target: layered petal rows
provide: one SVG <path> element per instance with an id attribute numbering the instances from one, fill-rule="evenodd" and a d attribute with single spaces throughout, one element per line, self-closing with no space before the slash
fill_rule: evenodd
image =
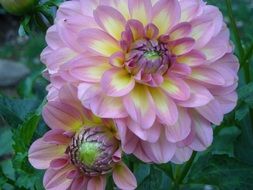
<path id="1" fill-rule="evenodd" d="M 218 8 L 207 4 L 201 0 L 78 0 L 64 2 L 58 10 L 55 24 L 48 30 L 46 38 L 48 45 L 40 57 L 47 67 L 50 82 L 48 98 L 49 102 L 61 97 L 63 103 L 49 103 L 45 108 L 44 120 L 50 125 L 53 121 L 52 130 L 59 129 L 75 132 L 83 121 L 84 114 L 80 110 L 84 109 L 101 119 L 112 119 L 117 131 L 123 151 L 129 154 L 133 153 L 137 157 L 145 162 L 165 163 L 169 161 L 176 163 L 183 163 L 189 159 L 193 151 L 203 151 L 212 143 L 213 133 L 212 124 L 218 125 L 222 122 L 224 114 L 228 113 L 235 107 L 237 100 L 236 90 L 238 79 L 237 74 L 239 67 L 238 60 L 233 54 L 233 48 L 230 42 L 228 29 Z M 59 90 L 65 87 L 67 83 L 75 86 L 78 99 L 83 104 L 81 109 L 79 105 L 78 111 L 70 107 L 67 102 L 74 97 Z M 126 170 L 124 165 L 116 167 L 120 170 Z M 113 173 L 114 179 L 118 179 L 120 175 L 116 177 Z M 128 185 L 122 181 L 123 186 Z"/>

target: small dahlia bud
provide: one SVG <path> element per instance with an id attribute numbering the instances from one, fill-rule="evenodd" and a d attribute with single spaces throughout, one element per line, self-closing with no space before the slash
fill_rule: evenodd
<path id="1" fill-rule="evenodd" d="M 78 167 L 81 172 L 88 176 L 97 176 L 103 174 L 110 173 L 114 165 L 113 158 L 114 153 L 116 152 L 119 146 L 119 141 L 109 133 L 104 130 L 100 127 L 93 127 L 91 128 L 84 128 L 72 138 L 72 140 L 68 150 L 70 155 L 71 161 L 76 167 Z"/>
<path id="2" fill-rule="evenodd" d="M 8 12 L 14 15 L 20 16 L 29 12 L 32 11 L 32 10 L 36 4 L 37 4 L 38 0 L 0 0 L 0 2 L 4 9 Z"/>

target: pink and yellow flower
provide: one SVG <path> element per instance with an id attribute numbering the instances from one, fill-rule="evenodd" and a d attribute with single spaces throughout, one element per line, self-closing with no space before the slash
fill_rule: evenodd
<path id="1" fill-rule="evenodd" d="M 229 40 L 229 32 L 221 13 L 216 7 L 207 4 L 200 0 L 80 0 L 63 3 L 58 12 L 55 25 L 50 28 L 47 35 L 48 46 L 42 54 L 42 59 L 47 66 L 53 87 L 69 82 L 76 84 L 78 88 L 78 96 L 84 107 L 91 110 L 96 116 L 103 118 L 114 118 L 119 129 L 124 151 L 134 154 L 143 160 L 161 163 L 172 160 L 177 163 L 187 161 L 193 150 L 201 151 L 207 148 L 212 142 L 212 131 L 211 124 L 219 125 L 223 121 L 223 116 L 235 107 L 237 99 L 236 95 L 238 63 Z"/>
<path id="2" fill-rule="evenodd" d="M 29 161 L 35 168 L 47 170 L 44 177 L 43 183 L 46 190 L 81 190 L 85 189 L 90 190 L 104 190 L 106 185 L 106 179 L 108 174 L 112 173 L 114 181 L 119 188 L 129 190 L 136 188 L 136 180 L 133 174 L 121 160 L 122 153 L 120 143 L 114 123 L 110 120 L 101 120 L 82 107 L 76 96 L 76 88 L 73 86 L 65 85 L 60 89 L 59 94 L 60 99 L 48 102 L 43 111 L 43 115 L 44 119 L 51 129 L 44 136 L 33 143 L 29 151 Z"/>

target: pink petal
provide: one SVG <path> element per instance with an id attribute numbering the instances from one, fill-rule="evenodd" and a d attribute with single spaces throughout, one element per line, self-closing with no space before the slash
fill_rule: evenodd
<path id="1" fill-rule="evenodd" d="M 57 29 L 55 25 L 54 25 L 50 27 L 47 32 L 46 37 L 46 41 L 49 47 L 53 49 L 56 49 L 61 48 L 65 46 L 64 42 L 61 40 L 59 35 L 57 31 Z"/>
<path id="2" fill-rule="evenodd" d="M 82 190 L 86 189 L 88 181 L 88 178 L 84 176 L 80 176 L 79 178 L 74 179 L 74 180 L 71 186 L 71 190 Z"/>
<path id="3" fill-rule="evenodd" d="M 111 56 L 109 62 L 112 66 L 116 67 L 120 67 L 120 68 L 124 67 L 124 62 L 125 56 L 123 52 L 117 52 Z"/>
<path id="4" fill-rule="evenodd" d="M 42 114 L 45 121 L 52 129 L 62 129 L 68 131 L 74 131 L 78 129 L 82 126 L 83 121 L 82 120 L 82 116 L 80 112 L 78 110 L 71 106 L 67 104 L 54 101 L 55 102 L 48 102 L 46 106 L 44 108 Z"/>
<path id="5" fill-rule="evenodd" d="M 68 157 L 64 156 L 65 157 L 55 159 L 50 162 L 50 167 L 54 169 L 58 170 L 64 167 L 69 164 L 69 162 Z"/>
<path id="6" fill-rule="evenodd" d="M 113 54 L 119 51 L 120 51 L 120 49 L 119 45 L 115 39 L 108 34 L 101 30 L 97 29 L 85 29 L 80 33 L 79 38 L 78 40 L 81 46 L 85 49 L 95 53 L 98 55 L 109 57 Z"/>
<path id="7" fill-rule="evenodd" d="M 60 129 L 49 130 L 43 137 L 43 140 L 48 143 L 53 144 L 69 144 L 69 143 L 71 139 L 62 133 L 64 133 L 64 131 Z"/>
<path id="8" fill-rule="evenodd" d="M 236 107 L 238 99 L 238 96 L 236 92 L 233 92 L 224 96 L 216 97 L 217 100 L 221 106 L 221 107 L 223 114 L 226 114 L 230 112 Z"/>
<path id="9" fill-rule="evenodd" d="M 176 105 L 172 99 L 164 94 L 165 93 L 158 89 L 154 89 L 150 88 L 149 90 L 151 94 L 154 101 L 157 115 L 159 118 L 161 123 L 165 124 L 166 125 L 173 125 L 177 122 L 178 118 L 178 110 Z"/>
<path id="10" fill-rule="evenodd" d="M 67 176 L 68 173 L 74 169 L 74 166 L 70 165 L 67 165 L 66 167 L 59 169 L 61 170 L 56 170 L 52 168 L 49 168 L 46 172 L 44 176 L 43 183 L 45 189 L 50 190 L 67 190 L 70 186 L 72 182 L 72 179 L 68 179 Z"/>
<path id="11" fill-rule="evenodd" d="M 155 121 L 156 115 L 154 108 L 154 103 L 150 94 L 146 86 L 136 85 L 134 89 L 132 90 L 130 94 L 124 97 L 123 102 L 126 109 L 131 118 L 139 124 L 143 129 L 147 129 L 151 127 Z"/>
<path id="12" fill-rule="evenodd" d="M 169 125 L 165 126 L 165 131 L 166 137 L 169 142 L 175 143 L 183 140 L 187 138 L 190 133 L 191 129 L 191 118 L 190 118 L 188 113 L 187 113 L 186 109 L 181 108 L 177 108 L 179 109 L 179 114 L 177 122 L 173 125 Z"/>
<path id="13" fill-rule="evenodd" d="M 99 26 L 109 33 L 112 36 L 116 39 L 119 40 L 121 39 L 121 33 L 125 30 L 125 26 L 126 22 L 124 17 L 120 12 L 113 8 L 108 6 L 98 6 L 96 10 L 94 12 L 94 17 Z"/>
<path id="14" fill-rule="evenodd" d="M 212 100 L 214 99 L 213 95 L 210 93 L 208 89 L 203 86 L 191 81 L 187 81 L 188 86 L 189 85 L 191 93 L 190 98 L 185 101 L 178 102 L 179 105 L 183 107 L 196 107 L 203 106 L 207 104 Z"/>
<path id="15" fill-rule="evenodd" d="M 127 116 L 127 112 L 122 102 L 122 100 L 121 98 L 111 97 L 106 96 L 106 95 L 101 94 L 99 95 L 91 101 L 91 103 L 90 107 L 93 113 L 98 116 L 104 118 L 123 118 Z"/>
<path id="16" fill-rule="evenodd" d="M 173 40 L 177 40 L 181 38 L 183 37 L 181 36 L 188 36 L 191 31 L 192 27 L 190 26 L 192 25 L 186 22 L 181 22 L 183 23 L 178 24 L 171 29 L 169 33 L 170 40 L 175 41 Z"/>
<path id="17" fill-rule="evenodd" d="M 113 171 L 113 179 L 118 188 L 122 189 L 133 190 L 137 188 L 137 182 L 135 176 L 133 174 L 123 162 L 120 164 L 116 165 Z"/>
<path id="18" fill-rule="evenodd" d="M 100 176 L 96 177 L 93 177 L 88 181 L 87 190 L 104 190 L 106 186 L 106 180 L 105 176 Z"/>
<path id="19" fill-rule="evenodd" d="M 189 77 L 192 79 L 197 81 L 206 83 L 215 85 L 219 85 L 223 86 L 225 83 L 225 81 L 222 75 L 218 72 L 210 68 L 200 67 L 196 68 L 193 68 L 192 71 L 191 75 Z"/>
<path id="20" fill-rule="evenodd" d="M 180 10 L 180 6 L 178 2 L 178 0 L 159 0 L 152 8 L 152 23 L 156 25 L 159 30 L 160 34 L 166 34 L 170 28 L 176 24 L 180 19 L 180 14 L 181 14 Z"/>
<path id="21" fill-rule="evenodd" d="M 130 119 L 128 119 L 126 126 L 137 136 L 141 139 L 145 141 L 152 142 L 154 143 L 155 142 L 159 139 L 160 134 L 162 125 L 158 123 L 154 123 L 154 125 L 149 129 L 145 130 L 135 122 Z"/>
<path id="22" fill-rule="evenodd" d="M 217 100 L 213 100 L 208 104 L 206 105 L 201 107 L 197 107 L 196 109 L 198 112 L 200 114 L 209 121 L 216 125 L 220 125 L 223 119 L 223 114 L 221 106 Z"/>
<path id="23" fill-rule="evenodd" d="M 160 87 L 164 90 L 165 94 L 166 93 L 171 97 L 174 99 L 179 100 L 184 100 L 182 101 L 189 99 L 190 95 L 190 89 L 187 83 L 185 83 L 182 79 L 174 77 L 167 77 L 169 78 L 165 78 L 163 84 L 162 83 Z"/>
<path id="24" fill-rule="evenodd" d="M 125 109 L 121 98 L 114 97 L 110 97 L 106 95 L 101 91 L 100 87 L 92 84 L 81 83 L 78 88 L 78 96 L 82 103 L 86 108 L 91 109 L 94 114 L 103 118 L 122 118 L 127 116 L 127 114 L 126 109 Z"/>
<path id="25" fill-rule="evenodd" d="M 203 1 L 197 0 L 180 0 L 179 3 L 180 3 L 181 11 L 181 22 L 190 21 L 194 18 L 197 17 L 203 13 L 203 8 L 205 5 Z"/>
<path id="26" fill-rule="evenodd" d="M 106 71 L 103 75 L 101 81 L 101 86 L 104 92 L 109 96 L 116 97 L 120 97 L 126 95 L 133 89 L 135 85 L 135 81 L 129 73 L 123 69 L 113 69 Z"/>
<path id="27" fill-rule="evenodd" d="M 49 167 L 51 161 L 57 158 L 59 158 L 63 156 L 66 150 L 67 146 L 68 145 L 63 145 L 51 144 L 44 141 L 43 140 L 41 137 L 40 139 L 36 140 L 31 146 L 28 153 L 29 162 L 36 168 L 39 169 L 45 169 Z"/>
<path id="28" fill-rule="evenodd" d="M 151 15 L 150 16 L 152 6 L 150 0 L 128 0 L 128 5 L 130 14 L 132 19 L 134 19 L 138 20 L 145 25 L 149 23 Z"/>
<path id="29" fill-rule="evenodd" d="M 103 75 L 105 71 L 109 70 L 111 67 L 108 62 L 108 59 L 104 57 L 100 57 L 96 56 L 97 57 L 87 57 L 89 58 L 82 57 L 74 62 L 72 63 L 72 67 L 70 70 L 70 74 L 75 78 L 82 81 L 87 82 L 98 82 L 101 80 L 101 76 Z M 76 64 L 77 66 L 74 65 Z"/>
<path id="30" fill-rule="evenodd" d="M 213 62 L 219 59 L 225 55 L 226 53 L 230 53 L 232 50 L 232 49 L 229 38 L 229 33 L 228 29 L 224 27 L 220 33 L 217 36 L 213 37 L 207 45 L 204 46 L 206 47 L 201 48 L 201 52 L 205 54 L 206 58 L 209 63 Z"/>
<path id="31" fill-rule="evenodd" d="M 196 113 L 192 113 L 191 115 L 192 121 L 192 131 L 193 129 L 195 133 L 195 137 L 193 141 L 189 146 L 191 148 L 196 151 L 203 151 L 207 149 L 211 144 L 213 139 L 213 130 L 210 123 L 205 119 L 203 117 Z"/>
<path id="32" fill-rule="evenodd" d="M 192 38 L 181 38 L 181 39 L 174 41 L 172 45 L 171 46 L 171 50 L 173 54 L 179 56 L 185 54 L 189 52 L 193 49 L 195 42 L 196 41 Z"/>
<path id="33" fill-rule="evenodd" d="M 204 54 L 199 51 L 195 50 L 193 50 L 188 53 L 181 56 L 177 57 L 177 62 L 182 63 L 183 63 L 192 67 L 201 65 L 205 63 L 206 59 Z"/>
<path id="34" fill-rule="evenodd" d="M 189 160 L 191 156 L 193 151 L 191 151 L 193 150 L 187 147 L 183 147 L 185 148 L 177 148 L 175 154 L 171 160 L 171 162 L 175 163 L 176 164 L 183 164 L 183 163 L 188 161 Z"/>
<path id="35" fill-rule="evenodd" d="M 168 163 L 166 162 L 170 161 L 174 154 L 176 149 L 175 144 L 168 142 L 164 134 L 162 132 L 160 138 L 156 143 L 154 143 L 142 142 L 142 145 L 145 152 L 150 159 L 154 162 L 159 164 L 164 163 Z"/>

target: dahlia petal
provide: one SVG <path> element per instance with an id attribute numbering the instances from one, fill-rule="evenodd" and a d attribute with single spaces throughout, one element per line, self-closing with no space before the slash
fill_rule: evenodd
<path id="1" fill-rule="evenodd" d="M 133 190 L 136 189 L 137 185 L 137 182 L 135 176 L 133 174 L 126 165 L 123 162 L 115 166 L 115 168 L 113 170 L 113 179 L 118 188 L 123 189 Z"/>
<path id="2" fill-rule="evenodd" d="M 150 0 L 128 0 L 128 5 L 130 14 L 132 19 L 134 19 L 138 20 L 145 25 L 147 25 L 150 21 L 151 14 L 150 16 L 152 6 Z"/>
<path id="3" fill-rule="evenodd" d="M 124 0 L 116 0 L 118 1 L 113 0 L 107 1 L 109 0 L 100 0 L 100 4 L 103 5 L 108 5 L 106 6 L 110 5 L 110 6 L 115 8 L 117 10 L 123 15 L 126 20 L 129 20 L 130 19 L 130 15 L 128 7 L 128 1 Z"/>
<path id="4" fill-rule="evenodd" d="M 126 26 L 127 30 L 131 31 L 131 36 L 133 39 L 131 40 L 135 40 L 134 41 L 139 39 L 143 37 L 144 37 L 144 27 L 142 23 L 138 20 L 134 20 L 132 19 L 128 21 Z"/>
<path id="5" fill-rule="evenodd" d="M 177 40 L 179 39 L 183 37 L 181 36 L 188 36 L 190 33 L 192 28 L 190 23 L 185 22 L 181 22 L 183 23 L 178 24 L 171 29 L 169 33 L 170 40 L 175 41 L 173 40 Z"/>
<path id="6" fill-rule="evenodd" d="M 236 92 L 233 92 L 229 94 L 228 93 L 225 97 L 224 95 L 222 96 L 216 97 L 216 99 L 219 103 L 223 113 L 226 114 L 230 112 L 236 107 L 238 99 L 238 96 Z"/>
<path id="7" fill-rule="evenodd" d="M 181 78 L 188 77 L 191 73 L 192 72 L 191 67 L 185 64 L 184 64 L 179 63 L 172 65 L 169 72 L 168 73 L 169 76 L 170 74 L 176 77 Z"/>
<path id="8" fill-rule="evenodd" d="M 135 81 L 129 73 L 123 69 L 113 69 L 106 71 L 103 75 L 101 81 L 101 86 L 104 92 L 109 96 L 116 97 L 120 97 L 126 95 L 133 89 L 135 85 Z"/>
<path id="9" fill-rule="evenodd" d="M 192 50 L 195 43 L 195 40 L 191 38 L 182 38 L 173 42 L 173 45 L 171 50 L 173 54 L 177 55 L 177 56 L 185 54 L 191 51 Z"/>
<path id="10" fill-rule="evenodd" d="M 208 121 L 198 114 L 195 113 L 191 115 L 193 119 L 192 120 L 192 130 L 194 130 L 195 136 L 194 140 L 193 141 L 189 146 L 191 148 L 196 151 L 204 151 L 207 147 L 211 145 L 213 138 L 213 130 L 210 123 Z"/>
<path id="11" fill-rule="evenodd" d="M 165 126 L 165 131 L 166 137 L 168 141 L 174 143 L 184 140 L 190 134 L 191 128 L 191 120 L 189 116 L 189 115 L 186 110 L 182 108 L 178 108 L 179 110 L 179 114 L 177 122 L 173 125 L 169 125 Z"/>
<path id="12" fill-rule="evenodd" d="M 169 161 L 170 161 L 174 154 L 176 149 L 175 144 L 168 142 L 164 134 L 162 132 L 160 138 L 156 143 L 150 143 L 143 141 L 142 144 L 144 150 L 147 155 L 153 162 L 161 164 L 162 163 L 166 163 Z"/>
<path id="13" fill-rule="evenodd" d="M 70 73 L 73 77 L 78 79 L 79 80 L 87 82 L 99 82 L 101 79 L 101 77 L 105 71 L 111 68 L 112 67 L 108 64 L 108 60 L 106 58 L 102 57 L 92 57 L 88 58 L 82 58 L 78 60 L 77 59 L 77 63 L 81 63 L 83 65 L 75 67 L 74 68 L 70 70 Z M 76 63 L 75 61 L 72 65 Z"/>
<path id="14" fill-rule="evenodd" d="M 152 23 L 156 25 L 159 30 L 160 34 L 166 34 L 171 27 L 175 25 L 180 19 L 180 14 L 181 14 L 180 10 L 180 6 L 177 0 L 160 0 L 153 6 L 152 11 Z"/>
<path id="15" fill-rule="evenodd" d="M 109 33 L 112 36 L 116 39 L 119 40 L 121 39 L 121 33 L 125 30 L 125 26 L 126 22 L 124 17 L 120 12 L 113 8 L 108 6 L 98 6 L 96 10 L 94 12 L 94 17 L 99 26 Z"/>
<path id="16" fill-rule="evenodd" d="M 223 86 L 225 84 L 225 80 L 222 75 L 218 72 L 210 68 L 206 68 L 202 67 L 203 68 L 197 67 L 199 68 L 193 68 L 192 71 L 191 75 L 189 77 L 194 80 L 196 80 L 200 82 L 203 82 L 208 84 L 219 85 Z"/>
<path id="17" fill-rule="evenodd" d="M 213 62 L 219 59 L 225 55 L 226 53 L 230 53 L 232 50 L 229 39 L 229 33 L 228 29 L 224 27 L 220 33 L 216 36 L 211 39 L 209 43 L 204 46 L 206 47 L 201 48 L 201 50 L 200 51 L 205 54 L 206 58 L 209 63 Z"/>
<path id="18" fill-rule="evenodd" d="M 68 158 L 64 157 L 60 158 L 58 158 L 51 161 L 50 164 L 50 168 L 52 168 L 56 170 L 58 170 L 64 167 L 68 164 L 69 164 L 69 162 Z"/>
<path id="19" fill-rule="evenodd" d="M 84 1 L 80 1 L 80 5 L 79 5 L 82 12 L 82 14 L 92 17 L 93 15 L 94 10 L 100 5 L 100 0 L 86 0 Z"/>
<path id="20" fill-rule="evenodd" d="M 46 34 L 46 41 L 49 47 L 55 50 L 56 49 L 64 47 L 65 45 L 63 41 L 61 39 L 58 32 L 57 33 L 57 29 L 55 25 L 51 26 L 48 30 Z"/>
<path id="21" fill-rule="evenodd" d="M 99 176 L 97 177 L 92 177 L 88 182 L 87 186 L 87 190 L 104 190 L 106 186 L 106 180 L 105 176 Z"/>
<path id="22" fill-rule="evenodd" d="M 127 127 L 137 136 L 141 139 L 145 141 L 152 142 L 156 142 L 159 138 L 161 130 L 161 124 L 157 123 L 156 123 L 149 129 L 145 130 L 135 122 L 130 119 L 127 123 Z"/>
<path id="23" fill-rule="evenodd" d="M 50 166 L 50 162 L 55 159 L 63 156 L 67 147 L 67 145 L 63 145 L 51 144 L 46 142 L 41 138 L 37 140 L 31 145 L 31 146 L 28 153 L 28 157 L 29 161 L 35 168 L 40 169 L 45 169 L 49 167 Z"/>
<path id="24" fill-rule="evenodd" d="M 138 142 L 138 138 L 129 130 L 128 131 L 127 120 L 125 119 L 114 119 L 115 123 L 118 130 L 118 134 L 120 138 L 122 144 L 122 148 L 125 153 L 130 154 L 134 151 Z"/>
<path id="25" fill-rule="evenodd" d="M 156 116 L 154 108 L 154 103 L 150 94 L 146 86 L 136 85 L 134 89 L 132 90 L 130 94 L 124 97 L 123 102 L 126 109 L 131 118 L 139 124 L 143 129 L 147 129 L 151 127 L 153 124 L 155 120 Z"/>
<path id="26" fill-rule="evenodd" d="M 120 68 L 124 67 L 124 61 L 125 57 L 123 52 L 117 52 L 111 56 L 109 62 L 112 66 L 116 67 L 120 67 Z"/>
<path id="27" fill-rule="evenodd" d="M 96 97 L 97 98 L 92 99 L 90 106 L 90 108 L 94 114 L 102 118 L 123 118 L 127 116 L 127 112 L 122 102 L 121 98 L 113 97 L 109 97 L 105 95 L 101 94 Z"/>
<path id="28" fill-rule="evenodd" d="M 184 148 L 177 148 L 175 153 L 172 159 L 171 158 L 171 162 L 175 163 L 176 164 L 183 164 L 183 163 L 188 161 L 190 158 L 193 152 L 192 149 L 191 149 L 187 147 L 182 147 Z"/>
<path id="29" fill-rule="evenodd" d="M 176 105 L 172 99 L 171 101 L 171 98 L 167 96 L 161 91 L 158 89 L 154 89 L 150 88 L 149 90 L 151 94 L 155 104 L 157 116 L 159 117 L 161 123 L 165 124 L 166 125 L 173 125 L 177 122 L 178 118 L 178 110 Z"/>
<path id="30" fill-rule="evenodd" d="M 192 108 L 206 105 L 207 104 L 212 100 L 214 99 L 213 95 L 210 93 L 208 89 L 203 86 L 193 82 L 188 81 L 187 83 L 190 88 L 191 93 L 190 98 L 185 101 L 179 102 L 178 103 L 180 106 L 185 107 L 192 107 Z"/>
<path id="31" fill-rule="evenodd" d="M 56 170 L 52 168 L 49 168 L 45 173 L 43 180 L 43 184 L 45 188 L 45 189 L 50 190 L 67 190 L 70 186 L 72 182 L 72 179 L 68 179 L 67 176 L 68 173 L 74 169 L 74 166 L 70 165 L 67 165 L 66 167 L 59 169 L 61 170 Z"/>
<path id="32" fill-rule="evenodd" d="M 153 39 L 157 37 L 159 33 L 159 29 L 153 24 L 149 24 L 145 27 L 145 31 L 146 37 L 148 37 L 149 39 Z"/>
<path id="33" fill-rule="evenodd" d="M 71 190 L 81 190 L 86 189 L 88 181 L 88 179 L 86 177 L 82 176 L 81 177 L 74 179 L 74 180 L 71 186 Z"/>
<path id="34" fill-rule="evenodd" d="M 77 56 L 77 53 L 70 49 L 71 48 L 64 47 L 53 51 L 49 54 L 47 55 L 47 59 L 45 63 L 47 66 L 49 70 L 49 73 L 52 74 L 58 71 L 59 67 L 62 65 L 67 63 L 73 59 Z"/>
<path id="35" fill-rule="evenodd" d="M 194 18 L 197 17 L 203 13 L 204 2 L 200 0 L 180 0 L 179 3 L 180 3 L 181 11 L 181 22 L 185 22 L 185 21 L 189 22 L 190 21 Z"/>
<path id="36" fill-rule="evenodd" d="M 141 144 L 139 142 L 133 153 L 136 157 L 146 163 L 150 163 L 152 162 L 150 158 L 148 157 L 143 149 Z"/>
<path id="37" fill-rule="evenodd" d="M 69 144 L 70 140 L 70 138 L 63 134 L 64 132 L 63 130 L 59 129 L 49 130 L 43 137 L 43 140 L 48 143 L 53 144 Z"/>
<path id="38" fill-rule="evenodd" d="M 86 49 L 103 56 L 109 57 L 113 54 L 119 51 L 120 51 L 120 49 L 119 45 L 116 40 L 106 33 L 105 32 L 98 29 L 84 29 L 80 34 L 78 40 L 81 46 L 85 49 Z"/>
<path id="39" fill-rule="evenodd" d="M 190 89 L 188 85 L 181 79 L 180 78 L 168 77 L 170 78 L 165 78 L 163 83 L 162 83 L 160 87 L 171 97 L 174 99 L 179 100 L 184 100 L 182 101 L 189 99 L 190 95 Z"/>
<path id="40" fill-rule="evenodd" d="M 48 102 L 46 106 L 44 108 L 42 114 L 45 121 L 51 129 L 62 129 L 68 131 L 74 131 L 78 129 L 82 126 L 82 116 L 80 112 L 75 108 L 67 104 L 61 103 L 55 101 L 53 102 Z"/>
<path id="41" fill-rule="evenodd" d="M 212 100 L 211 102 L 206 105 L 201 107 L 197 107 L 196 109 L 198 112 L 200 114 L 209 121 L 216 125 L 220 125 L 223 119 L 223 114 L 221 106 L 218 102 L 217 100 Z"/>
<path id="42" fill-rule="evenodd" d="M 177 57 L 177 62 L 186 64 L 187 65 L 191 67 L 193 67 L 201 65 L 205 63 L 206 59 L 204 54 L 199 51 L 195 50 L 193 50 L 188 53 L 181 56 Z"/>

